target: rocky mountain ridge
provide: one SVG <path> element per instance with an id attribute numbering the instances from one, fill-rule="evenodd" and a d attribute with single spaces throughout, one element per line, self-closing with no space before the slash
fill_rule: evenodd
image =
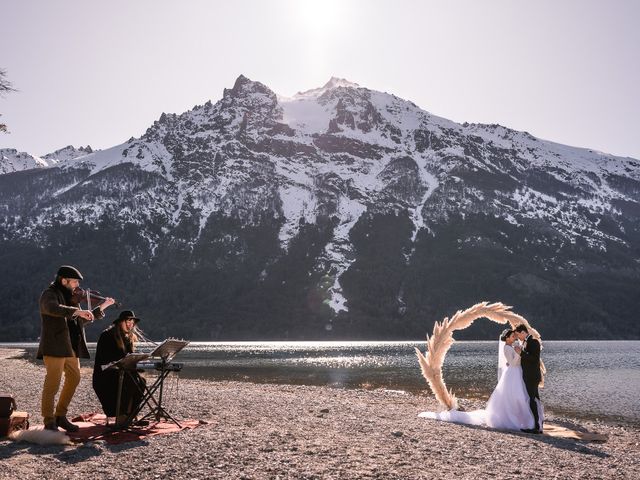
<path id="1" fill-rule="evenodd" d="M 39 157 L 26 152 L 20 152 L 16 149 L 10 148 L 4 148 L 0 149 L 0 174 L 10 173 L 37 168 L 45 168 L 54 166 L 63 161 L 69 161 L 95 152 L 90 146 L 76 148 L 70 145 L 63 148 Z"/>

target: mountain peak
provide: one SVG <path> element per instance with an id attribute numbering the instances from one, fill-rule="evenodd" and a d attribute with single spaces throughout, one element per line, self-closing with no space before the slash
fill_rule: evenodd
<path id="1" fill-rule="evenodd" d="M 359 88 L 359 86 L 357 83 L 349 81 L 349 80 L 332 76 L 330 80 L 321 88 L 326 90 L 340 87 L 344 87 Z"/>
<path id="2" fill-rule="evenodd" d="M 231 97 L 235 98 L 239 97 L 243 97 L 249 94 L 254 93 L 264 94 L 275 99 L 275 93 L 262 83 L 255 81 L 253 81 L 241 74 L 236 80 L 232 89 L 224 89 L 224 97 Z"/>
<path id="3" fill-rule="evenodd" d="M 347 88 L 359 88 L 358 84 L 342 78 L 335 77 L 331 77 L 330 80 L 321 87 L 300 92 L 299 91 L 293 98 L 315 97 L 319 97 L 326 92 L 336 88 L 342 87 Z"/>
<path id="4" fill-rule="evenodd" d="M 233 90 L 234 89 L 238 89 L 242 87 L 243 85 L 250 84 L 251 80 L 247 77 L 246 77 L 242 74 L 240 74 L 236 80 L 234 84 Z"/>

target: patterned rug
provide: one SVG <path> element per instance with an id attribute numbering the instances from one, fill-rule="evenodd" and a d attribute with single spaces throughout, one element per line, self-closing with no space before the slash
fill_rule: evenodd
<path id="1" fill-rule="evenodd" d="M 122 443 L 142 440 L 150 436 L 170 434 L 187 429 L 193 429 L 199 426 L 209 424 L 205 421 L 189 419 L 183 420 L 178 420 L 179 426 L 175 423 L 171 421 L 150 421 L 148 426 L 132 426 L 125 430 L 112 430 L 113 419 L 110 419 L 110 426 L 107 425 L 107 419 L 104 414 L 94 413 L 88 413 L 73 418 L 72 422 L 81 428 L 76 432 L 66 433 L 73 443 L 84 443 L 94 441 L 104 441 L 110 444 L 118 444 Z"/>

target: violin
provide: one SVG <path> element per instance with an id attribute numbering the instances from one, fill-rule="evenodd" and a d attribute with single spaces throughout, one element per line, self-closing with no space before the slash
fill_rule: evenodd
<path id="1" fill-rule="evenodd" d="M 101 294 L 97 291 L 88 289 L 83 289 L 77 286 L 72 292 L 72 301 L 75 305 L 83 302 L 88 304 L 90 300 L 103 301 L 107 298 Z M 121 307 L 121 303 L 116 301 L 114 304 L 117 308 Z"/>

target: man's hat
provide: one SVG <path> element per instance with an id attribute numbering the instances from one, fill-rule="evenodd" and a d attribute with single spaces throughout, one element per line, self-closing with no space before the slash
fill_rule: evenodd
<path id="1" fill-rule="evenodd" d="M 79 271 L 75 267 L 67 265 L 64 265 L 59 268 L 57 272 L 57 276 L 64 278 L 83 280 L 83 277 Z"/>
<path id="2" fill-rule="evenodd" d="M 120 312 L 119 316 L 113 322 L 113 324 L 116 324 L 122 321 L 128 320 L 129 319 L 133 319 L 137 325 L 140 320 L 141 319 L 136 317 L 133 311 L 129 310 L 125 310 Z"/>

